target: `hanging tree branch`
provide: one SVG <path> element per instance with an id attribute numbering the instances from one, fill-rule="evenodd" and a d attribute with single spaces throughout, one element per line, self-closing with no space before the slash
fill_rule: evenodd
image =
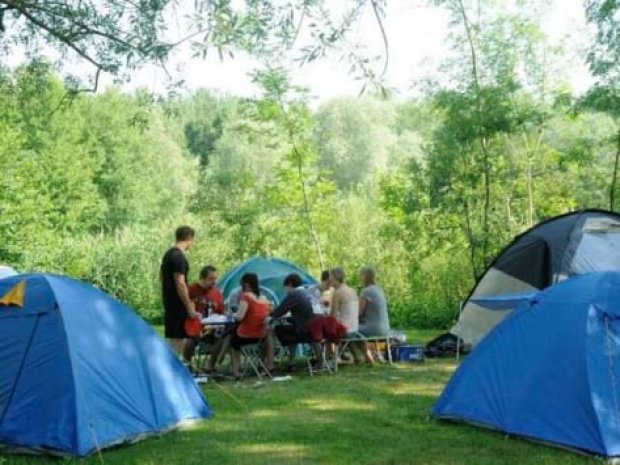
<path id="1" fill-rule="evenodd" d="M 490 193 L 490 156 L 487 145 L 488 143 L 482 127 L 483 107 L 481 87 L 479 77 L 476 50 L 471 26 L 462 0 L 458 0 L 458 8 L 463 22 L 470 51 L 472 77 L 473 79 L 476 103 L 477 123 L 477 132 L 483 156 L 483 174 L 485 194 L 484 197 L 483 226 L 482 253 L 485 267 L 487 265 L 488 259 L 489 227 Z"/>

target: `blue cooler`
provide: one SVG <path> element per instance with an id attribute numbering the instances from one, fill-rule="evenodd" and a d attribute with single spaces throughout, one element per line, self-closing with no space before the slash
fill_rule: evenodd
<path id="1" fill-rule="evenodd" d="M 425 345 L 404 345 L 402 346 L 391 346 L 392 353 L 392 357 L 393 361 L 400 362 L 421 362 L 425 360 Z"/>

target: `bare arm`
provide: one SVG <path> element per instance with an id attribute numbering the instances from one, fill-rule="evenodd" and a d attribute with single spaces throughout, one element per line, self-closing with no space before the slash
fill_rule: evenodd
<path id="1" fill-rule="evenodd" d="M 195 311 L 195 306 L 194 302 L 190 300 L 188 287 L 186 282 L 185 277 L 182 273 L 174 273 L 174 279 L 178 295 L 181 301 L 185 307 L 188 315 L 191 318 L 196 318 L 197 314 Z"/>
<path id="2" fill-rule="evenodd" d="M 368 302 L 368 299 L 364 296 L 360 296 L 359 301 L 359 315 L 360 317 L 364 315 L 366 311 Z"/>
<path id="3" fill-rule="evenodd" d="M 337 313 L 337 310 L 339 310 L 340 303 L 341 297 L 340 299 L 340 294 L 338 291 L 334 291 L 330 304 L 329 312 L 328 312 L 330 316 L 335 317 L 336 317 Z"/>
<path id="4" fill-rule="evenodd" d="M 234 317 L 237 321 L 241 321 L 244 318 L 248 308 L 248 304 L 246 300 L 241 300 L 237 311 L 234 315 Z"/>

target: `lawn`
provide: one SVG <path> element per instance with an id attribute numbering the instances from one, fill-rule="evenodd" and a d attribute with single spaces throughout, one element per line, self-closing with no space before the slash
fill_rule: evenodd
<path id="1" fill-rule="evenodd" d="M 429 410 L 456 366 L 453 360 L 428 360 L 420 364 L 381 365 L 374 368 L 346 366 L 335 375 L 306 376 L 297 374 L 289 381 L 260 383 L 253 379 L 236 384 L 232 381 L 204 385 L 204 392 L 215 413 L 212 419 L 192 428 L 105 452 L 101 457 L 94 455 L 83 461 L 49 459 L 37 457 L 0 456 L 0 465 L 77 463 L 96 464 L 229 464 L 234 465 L 293 464 L 451 464 L 593 464 L 601 461 L 479 428 L 436 421 L 429 417 Z M 427 340 L 437 332 L 412 332 L 408 333 L 409 340 Z"/>

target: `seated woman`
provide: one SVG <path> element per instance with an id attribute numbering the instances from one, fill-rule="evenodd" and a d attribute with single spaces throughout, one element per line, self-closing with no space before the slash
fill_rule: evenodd
<path id="1" fill-rule="evenodd" d="M 330 280 L 334 290 L 331 303 L 330 314 L 348 328 L 347 337 L 355 337 L 358 332 L 359 308 L 359 301 L 356 292 L 345 283 L 345 274 L 343 268 L 333 268 L 330 272 Z M 360 348 L 367 363 L 373 363 L 373 359 L 365 342 L 355 342 L 351 344 L 352 349 Z M 356 351 L 352 350 L 356 362 L 358 358 Z"/>
<path id="2" fill-rule="evenodd" d="M 240 378 L 239 368 L 240 364 L 240 350 L 243 345 L 253 344 L 257 343 L 264 338 L 266 345 L 266 365 L 269 370 L 273 370 L 273 341 L 267 331 L 266 319 L 271 309 L 271 304 L 268 300 L 261 298 L 258 277 L 255 273 L 247 273 L 242 276 L 241 283 L 242 292 L 239 307 L 234 317 L 239 323 L 235 330 L 231 336 L 230 343 L 232 350 L 232 373 L 236 380 Z"/>
<path id="3" fill-rule="evenodd" d="M 386 299 L 383 291 L 380 287 L 376 285 L 376 274 L 374 268 L 366 266 L 361 268 L 360 273 L 360 278 L 363 288 L 360 295 L 359 304 L 359 319 L 360 317 L 359 332 L 363 335 L 369 337 L 388 337 L 390 328 Z"/>

